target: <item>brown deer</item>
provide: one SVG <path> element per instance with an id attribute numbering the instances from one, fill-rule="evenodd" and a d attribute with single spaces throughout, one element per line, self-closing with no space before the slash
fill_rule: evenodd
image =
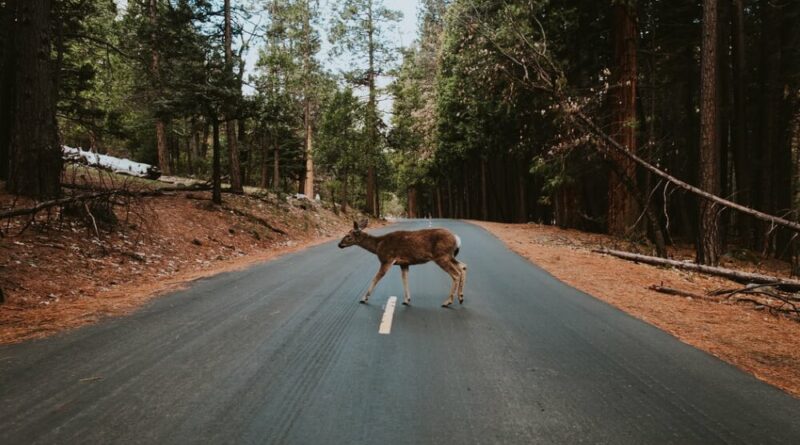
<path id="1" fill-rule="evenodd" d="M 453 282 L 448 298 L 441 307 L 448 307 L 453 303 L 454 295 L 458 292 L 459 303 L 463 304 L 463 288 L 466 280 L 467 266 L 455 258 L 459 251 L 461 243 L 460 238 L 449 231 L 441 228 L 412 231 L 395 231 L 382 236 L 373 236 L 363 231 L 369 221 L 363 220 L 359 222 L 354 222 L 354 227 L 337 245 L 341 248 L 357 245 L 378 256 L 380 267 L 365 295 L 360 302 L 366 304 L 374 288 L 392 266 L 397 265 L 401 267 L 404 290 L 404 305 L 410 305 L 410 294 L 408 284 L 408 272 L 411 265 L 422 264 L 433 261 L 452 277 Z"/>

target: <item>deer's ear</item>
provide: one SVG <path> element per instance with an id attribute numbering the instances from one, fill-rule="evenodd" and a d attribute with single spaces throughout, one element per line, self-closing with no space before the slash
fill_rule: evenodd
<path id="1" fill-rule="evenodd" d="M 368 223 L 368 219 L 366 218 L 364 218 L 358 223 L 357 228 L 359 229 L 363 229 L 367 227 Z"/>

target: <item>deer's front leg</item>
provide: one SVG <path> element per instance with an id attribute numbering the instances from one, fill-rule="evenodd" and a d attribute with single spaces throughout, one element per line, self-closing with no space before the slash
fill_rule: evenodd
<path id="1" fill-rule="evenodd" d="M 394 262 L 389 262 L 385 263 L 382 263 L 377 273 L 374 278 L 364 297 L 359 303 L 366 304 L 370 296 L 373 290 L 377 284 L 392 266 Z"/>
<path id="2" fill-rule="evenodd" d="M 408 278 L 409 266 L 401 266 L 403 286 L 404 286 L 404 300 L 403 305 L 410 305 L 410 298 L 411 300 L 408 282 Z"/>

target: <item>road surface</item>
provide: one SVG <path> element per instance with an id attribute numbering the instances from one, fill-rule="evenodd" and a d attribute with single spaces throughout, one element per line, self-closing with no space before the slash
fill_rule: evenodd
<path id="1" fill-rule="evenodd" d="M 403 298 L 399 267 L 387 274 L 366 306 L 358 304 L 379 264 L 373 255 L 356 247 L 340 250 L 332 242 L 241 271 L 198 281 L 188 289 L 154 301 L 136 313 L 40 341 L 0 347 L 0 444 L 210 443 L 215 444 L 367 444 L 698 443 L 800 443 L 800 402 L 727 364 L 562 283 L 510 251 L 485 230 L 463 222 L 434 220 L 432 225 L 450 228 L 464 240 L 459 258 L 470 266 L 463 307 L 439 308 L 449 289 L 449 278 L 433 264 L 411 267 L 412 307 L 396 306 L 389 335 L 378 334 L 388 296 Z M 428 227 L 428 221 L 408 221 L 388 229 Z"/>

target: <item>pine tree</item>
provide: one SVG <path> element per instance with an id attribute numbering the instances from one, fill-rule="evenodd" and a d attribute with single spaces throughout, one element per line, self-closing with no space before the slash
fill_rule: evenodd
<path id="1" fill-rule="evenodd" d="M 331 40 L 335 45 L 335 54 L 341 54 L 345 51 L 349 52 L 355 60 L 362 61 L 347 76 L 353 85 L 366 87 L 368 91 L 368 98 L 365 110 L 366 151 L 367 167 L 366 192 L 366 213 L 377 217 L 380 212 L 377 189 L 377 169 L 381 146 L 380 119 L 377 104 L 378 89 L 376 83 L 378 77 L 391 62 L 393 51 L 387 36 L 387 28 L 402 18 L 401 13 L 386 8 L 381 0 L 343 0 L 340 5 L 332 26 L 330 34 Z"/>

